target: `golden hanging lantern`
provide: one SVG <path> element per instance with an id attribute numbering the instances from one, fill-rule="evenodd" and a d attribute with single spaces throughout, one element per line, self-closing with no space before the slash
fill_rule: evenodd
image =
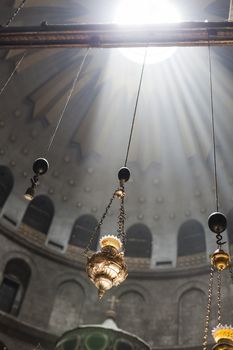
<path id="1" fill-rule="evenodd" d="M 229 254 L 224 251 L 223 249 L 219 248 L 212 254 L 211 259 L 211 264 L 218 270 L 224 270 L 229 267 L 230 263 L 230 259 Z"/>
<path id="2" fill-rule="evenodd" d="M 128 181 L 130 177 L 130 172 L 128 168 L 124 167 L 118 171 L 118 178 L 120 182 L 119 189 L 115 190 L 93 234 L 85 250 L 85 254 L 87 257 L 87 262 L 86 269 L 88 276 L 98 289 L 99 298 L 101 299 L 106 291 L 115 286 L 117 286 L 123 282 L 128 275 L 127 269 L 124 257 L 125 242 L 126 238 L 124 223 L 125 219 L 124 199 L 125 197 L 124 183 Z M 88 257 L 88 251 L 95 234 L 99 231 L 102 224 L 115 198 L 118 198 L 120 202 L 120 206 L 118 218 L 118 232 L 117 236 L 109 235 L 104 236 L 100 241 L 100 251 L 96 252 L 92 256 Z"/>
<path id="3" fill-rule="evenodd" d="M 93 255 L 88 259 L 87 266 L 87 272 L 90 279 L 95 285 L 98 289 L 98 293 L 100 300 L 105 292 L 114 286 L 118 286 L 120 284 L 125 280 L 128 275 L 126 264 L 124 258 L 124 253 L 120 251 L 122 244 L 120 240 L 116 236 L 107 235 L 100 240 L 100 244 L 101 250 Z"/>
<path id="4" fill-rule="evenodd" d="M 222 326 L 222 302 L 221 298 L 222 280 L 222 274 L 224 270 L 228 270 L 233 281 L 232 268 L 229 254 L 224 251 L 221 247 L 227 242 L 223 242 L 223 238 L 222 233 L 227 229 L 227 220 L 225 215 L 219 211 L 218 181 L 217 175 L 216 146 L 214 114 L 213 97 L 212 74 L 212 68 L 209 35 L 208 38 L 208 50 L 209 72 L 210 95 L 211 113 L 212 138 L 213 142 L 213 155 L 214 171 L 215 193 L 216 211 L 211 214 L 208 219 L 208 224 L 209 228 L 216 236 L 216 242 L 217 248 L 211 256 L 210 258 L 211 264 L 208 289 L 208 301 L 203 340 L 203 350 L 208 350 L 208 334 L 210 322 L 211 312 L 213 302 L 214 282 L 215 275 L 217 275 L 217 296 L 216 300 L 217 304 L 217 326 L 212 330 L 212 334 L 216 343 L 213 348 L 213 350 L 233 350 L 233 330 L 231 326 Z"/>
<path id="5" fill-rule="evenodd" d="M 86 267 L 87 273 L 90 279 L 99 290 L 99 298 L 101 298 L 107 290 L 122 283 L 126 278 L 128 274 L 124 258 L 126 236 L 125 231 L 125 214 L 124 203 L 125 193 L 124 184 L 130 179 L 130 171 L 126 166 L 127 164 L 134 126 L 142 81 L 146 59 L 147 49 L 146 47 L 138 87 L 138 91 L 136 97 L 135 106 L 134 110 L 126 153 L 125 162 L 124 161 L 125 166 L 121 168 L 118 173 L 119 187 L 114 192 L 105 210 L 105 211 L 96 227 L 92 236 L 86 248 L 84 253 L 87 257 L 87 263 Z M 120 206 L 118 218 L 118 232 L 117 237 L 109 235 L 102 238 L 100 242 L 101 250 L 90 257 L 87 254 L 95 233 L 99 232 L 101 226 L 113 202 L 114 198 L 118 198 L 120 202 Z M 121 247 L 123 251 L 120 251 Z"/>
<path id="6" fill-rule="evenodd" d="M 233 349 L 233 330 L 232 326 L 218 324 L 218 326 L 212 330 L 212 334 L 216 344 L 213 348 L 213 349 L 218 350 L 226 350 Z"/>
<path id="7" fill-rule="evenodd" d="M 222 325 L 221 299 L 222 277 L 223 270 L 229 270 L 231 278 L 233 282 L 233 278 L 231 260 L 229 254 L 224 251 L 222 247 L 226 242 L 221 241 L 223 240 L 222 232 L 226 229 L 227 225 L 227 221 L 225 215 L 217 211 L 209 216 L 208 223 L 209 227 L 212 232 L 216 234 L 216 240 L 217 248 L 211 256 L 210 258 L 211 262 L 210 276 L 209 280 L 208 301 L 203 342 L 203 350 L 208 350 L 208 334 L 211 312 L 212 301 L 214 290 L 214 278 L 217 274 L 217 296 L 217 326 L 212 330 L 212 334 L 216 344 L 213 346 L 213 350 L 233 350 L 233 330 L 232 326 Z"/>

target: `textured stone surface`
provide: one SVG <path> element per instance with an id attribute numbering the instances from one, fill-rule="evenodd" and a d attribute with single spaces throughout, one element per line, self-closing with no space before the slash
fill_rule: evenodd
<path id="1" fill-rule="evenodd" d="M 40 339 L 45 340 L 49 337 L 43 333 L 49 330 L 50 334 L 60 335 L 69 328 L 84 324 L 101 324 L 106 318 L 107 313 L 110 308 L 110 296 L 115 296 L 117 301 L 114 305 L 116 321 L 118 326 L 141 337 L 154 348 L 164 347 L 168 349 L 175 347 L 186 348 L 200 345 L 203 332 L 203 320 L 206 308 L 208 284 L 208 268 L 179 269 L 163 270 L 159 272 L 143 270 L 137 272 L 132 271 L 126 281 L 119 287 L 107 293 L 103 300 L 98 301 L 96 289 L 87 278 L 84 268 L 79 262 L 71 261 L 61 254 L 56 254 L 45 248 L 41 248 L 37 246 L 20 239 L 8 230 L 1 227 L 0 265 L 3 269 L 8 260 L 16 257 L 24 259 L 30 266 L 32 272 L 30 281 L 18 317 L 0 315 L 3 325 L 6 316 L 8 332 L 14 332 L 9 343 L 14 349 L 21 342 L 25 341 L 21 348 L 27 350 Z M 224 296 L 223 300 L 224 320 L 232 321 L 232 287 L 230 283 L 230 278 L 227 273 L 223 280 L 224 285 L 223 290 Z M 7 334 L 1 337 L 4 342 L 8 340 Z M 37 329 L 41 332 L 40 336 L 36 335 Z M 24 324 L 28 324 L 26 330 Z M 214 320 L 211 325 L 215 325 Z"/>

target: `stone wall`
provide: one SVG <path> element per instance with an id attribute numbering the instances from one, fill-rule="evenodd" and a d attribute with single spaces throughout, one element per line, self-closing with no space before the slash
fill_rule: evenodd
<path id="1" fill-rule="evenodd" d="M 97 297 L 97 290 L 87 278 L 84 265 L 77 261 L 68 259 L 64 254 L 57 254 L 45 247 L 39 247 L 1 226 L 0 264 L 1 268 L 0 275 L 1 279 L 6 263 L 13 258 L 20 258 L 30 265 L 31 271 L 31 277 L 17 318 L 2 312 L 0 319 L 1 325 L 0 340 L 6 343 L 9 349 L 31 350 L 38 342 L 46 344 L 47 349 L 57 337 L 70 328 L 84 324 L 99 324 L 103 323 L 110 308 L 110 299 L 113 295 L 117 300 L 114 305 L 117 326 L 139 336 L 151 345 L 154 349 L 162 347 L 167 349 L 197 347 L 201 345 L 203 331 L 204 317 L 206 310 L 208 283 L 208 266 L 203 267 L 186 269 L 146 270 L 131 271 L 127 280 L 119 287 L 109 291 L 100 302 Z M 230 277 L 227 273 L 223 280 L 223 300 L 224 322 L 232 322 L 232 286 L 230 282 Z M 215 326 L 214 320 L 211 324 Z"/>

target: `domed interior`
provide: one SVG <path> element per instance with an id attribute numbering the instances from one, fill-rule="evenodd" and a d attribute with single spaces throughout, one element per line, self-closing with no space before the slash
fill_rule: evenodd
<path id="1" fill-rule="evenodd" d="M 60 48 L 0 49 L 1 88 L 8 79 L 19 61 L 17 69 L 0 95 L 1 112 L 0 119 L 0 225 L 2 241 L 0 249 L 1 270 L 0 291 L 0 339 L 8 349 L 31 349 L 40 342 L 44 350 L 52 348 L 53 342 L 66 331 L 83 324 L 98 324 L 103 322 L 110 308 L 119 327 L 144 339 L 153 349 L 163 347 L 167 349 L 200 347 L 208 288 L 209 257 L 216 248 L 216 236 L 208 229 L 208 216 L 216 210 L 216 190 L 214 160 L 214 145 L 216 148 L 217 191 L 220 211 L 227 216 L 227 229 L 223 232 L 224 249 L 231 252 L 233 241 L 233 213 L 232 112 L 233 46 L 212 46 L 211 51 L 215 145 L 213 141 L 213 128 L 211 112 L 208 47 L 192 47 L 179 47 L 169 56 L 162 59 L 148 51 L 139 97 L 127 162 L 132 177 L 125 184 L 126 238 L 125 255 L 129 273 L 128 279 L 120 286 L 109 292 L 102 304 L 97 304 L 96 289 L 86 278 L 84 251 L 88 246 L 92 252 L 100 250 L 99 239 L 106 235 L 117 235 L 120 200 L 115 198 L 100 228 L 96 228 L 115 190 L 119 188 L 118 171 L 125 164 L 142 66 L 142 62 L 133 60 L 116 48 L 108 49 Z M 120 2 L 101 0 L 27 0 L 12 22 L 11 26 L 40 26 L 43 21 L 48 24 L 113 23 Z M 222 22 L 228 20 L 230 11 L 230 0 L 174 0 L 172 3 L 184 21 L 213 21 Z M 49 171 L 40 177 L 33 201 L 25 201 L 24 193 L 31 184 L 33 162 L 40 157 L 48 159 Z M 5 0 L 0 2 L 0 23 L 5 24 L 21 1 Z M 224 278 L 225 299 L 230 303 L 231 290 Z M 11 338 L 4 330 L 10 326 Z M 77 83 L 73 84 L 82 64 Z M 70 101 L 65 105 L 73 85 Z M 223 308 L 228 316 L 227 305 L 223 303 Z M 192 320 L 189 319 L 189 310 L 193 310 Z M 119 301 L 112 305 L 113 296 Z"/>

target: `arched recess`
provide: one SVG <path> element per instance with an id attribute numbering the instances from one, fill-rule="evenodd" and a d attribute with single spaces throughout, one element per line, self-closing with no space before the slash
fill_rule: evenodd
<path id="1" fill-rule="evenodd" d="M 181 296 L 179 300 L 179 345 L 184 345 L 187 347 L 193 345 L 201 345 L 203 340 L 203 332 L 205 315 L 206 307 L 206 296 L 202 290 L 196 288 L 192 288 L 184 292 Z"/>
<path id="2" fill-rule="evenodd" d="M 131 290 L 126 292 L 125 292 L 119 297 L 119 301 L 117 309 L 117 323 L 120 328 L 134 334 L 137 334 L 142 337 L 144 336 L 143 325 L 143 321 L 145 306 L 145 299 L 143 295 L 137 291 Z"/>
<path id="3" fill-rule="evenodd" d="M 73 280 L 69 280 L 62 283 L 58 288 L 55 297 L 53 307 L 51 314 L 49 323 L 50 329 L 56 333 L 61 333 L 65 331 L 69 330 L 79 325 L 81 318 L 82 309 L 84 302 L 85 296 L 83 287 L 77 282 Z"/>
<path id="4" fill-rule="evenodd" d="M 31 270 L 29 266 L 23 259 L 18 258 L 14 258 L 9 260 L 6 265 L 4 270 L 3 275 L 2 281 L 0 287 L 0 310 L 14 315 L 18 315 L 21 306 L 29 283 L 31 274 Z"/>
<path id="5" fill-rule="evenodd" d="M 126 253 L 126 256 L 131 257 L 149 258 L 151 257 L 152 249 L 152 236 L 151 232 L 147 226 L 143 224 L 139 223 L 132 225 L 127 231 Z"/>
<path id="6" fill-rule="evenodd" d="M 0 165 L 0 208 L 2 208 L 6 201 L 13 187 L 14 183 L 14 179 L 13 175 L 11 171 L 8 167 Z"/>
<path id="7" fill-rule="evenodd" d="M 39 195 L 34 198 L 29 204 L 22 221 L 23 223 L 40 232 L 45 234 L 45 236 L 48 232 L 54 215 L 54 207 L 53 203 L 49 197 L 44 195 Z"/>
<path id="8" fill-rule="evenodd" d="M 75 246 L 82 247 L 80 248 L 85 248 L 88 244 L 98 222 L 94 216 L 87 214 L 85 214 L 78 218 L 74 223 L 70 237 L 69 244 Z M 91 250 L 96 251 L 98 243 L 99 237 L 99 233 L 95 235 L 90 247 Z"/>
<path id="9" fill-rule="evenodd" d="M 178 265 L 183 263 L 187 265 L 206 263 L 206 246 L 205 233 L 204 228 L 201 223 L 196 220 L 191 219 L 187 221 L 182 224 L 178 232 L 178 239 L 177 248 L 178 262 L 177 260 Z"/>
<path id="10" fill-rule="evenodd" d="M 134 348 L 133 344 L 132 344 L 129 342 L 122 339 L 118 339 L 114 345 L 114 350 L 133 350 Z"/>
<path id="11" fill-rule="evenodd" d="M 0 342 L 0 350 L 8 350 L 8 349 L 5 344 L 1 341 Z"/>

